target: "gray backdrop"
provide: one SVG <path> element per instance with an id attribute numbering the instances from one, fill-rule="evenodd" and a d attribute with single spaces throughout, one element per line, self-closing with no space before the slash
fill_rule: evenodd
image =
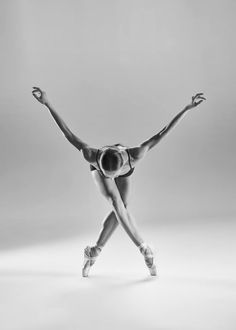
<path id="1" fill-rule="evenodd" d="M 2 0 L 0 4 L 1 65 L 0 92 L 1 118 L 0 125 L 1 161 L 0 166 L 1 248 L 8 247 L 76 234 L 83 230 L 100 229 L 101 221 L 109 210 L 109 205 L 99 194 L 91 178 L 88 166 L 79 153 L 63 136 L 47 110 L 31 96 L 31 86 L 38 86 L 45 90 L 55 108 L 75 134 L 96 147 L 106 144 L 120 142 L 130 146 L 137 145 L 164 127 L 190 100 L 195 92 L 204 92 L 208 101 L 187 114 L 179 124 L 140 164 L 132 177 L 130 208 L 140 225 L 167 222 L 193 222 L 208 218 L 213 223 L 222 219 L 234 217 L 236 209 L 235 172 L 236 165 L 235 146 L 235 99 L 236 75 L 235 16 L 236 4 L 234 0 L 176 1 L 105 0 L 97 1 L 66 0 L 60 1 L 12 1 Z"/>

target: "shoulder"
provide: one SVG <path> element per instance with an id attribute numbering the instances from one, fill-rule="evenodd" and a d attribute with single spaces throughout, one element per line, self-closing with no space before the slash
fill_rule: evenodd
<path id="1" fill-rule="evenodd" d="M 131 159 L 135 162 L 141 160 L 145 155 L 148 150 L 149 149 L 145 146 L 142 145 L 137 147 L 127 148 L 127 149 L 130 155 Z"/>
<path id="2" fill-rule="evenodd" d="M 97 154 L 99 150 L 100 149 L 93 148 L 89 146 L 87 146 L 82 149 L 82 151 L 83 155 L 86 160 L 91 163 L 96 162 Z"/>

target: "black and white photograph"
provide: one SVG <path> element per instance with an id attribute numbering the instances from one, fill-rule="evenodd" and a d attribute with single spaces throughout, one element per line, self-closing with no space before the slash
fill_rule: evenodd
<path id="1" fill-rule="evenodd" d="M 0 0 L 0 148 L 0 330 L 236 330 L 236 149 L 235 145 L 236 137 L 236 2 L 230 0 Z"/>

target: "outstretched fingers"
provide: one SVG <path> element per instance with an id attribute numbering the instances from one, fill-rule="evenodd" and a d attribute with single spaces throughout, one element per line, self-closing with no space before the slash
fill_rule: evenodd
<path id="1" fill-rule="evenodd" d="M 32 93 L 39 93 L 40 95 L 44 93 L 43 92 L 39 87 L 33 87 L 33 89 Z"/>
<path id="2" fill-rule="evenodd" d="M 201 93 L 199 93 L 195 94 L 195 98 L 197 96 L 200 96 L 204 94 L 202 91 Z"/>
<path id="3" fill-rule="evenodd" d="M 43 104 L 45 104 L 44 101 L 44 96 L 45 92 L 43 91 L 38 87 L 33 87 L 32 95 L 33 95 L 36 100 Z"/>
<path id="4" fill-rule="evenodd" d="M 192 98 L 192 104 L 193 106 L 197 106 L 205 100 L 207 99 L 203 96 L 204 94 L 202 93 L 199 93 L 195 94 Z"/>
<path id="5" fill-rule="evenodd" d="M 195 94 L 192 98 L 193 103 L 196 99 L 199 100 L 206 100 L 206 99 L 203 95 L 205 94 L 202 93 L 199 93 Z"/>

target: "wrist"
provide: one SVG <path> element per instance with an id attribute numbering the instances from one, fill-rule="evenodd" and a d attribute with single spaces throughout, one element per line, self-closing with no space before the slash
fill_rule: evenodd
<path id="1" fill-rule="evenodd" d="M 191 109 L 193 107 L 191 105 L 187 105 L 184 109 L 184 113 L 185 112 Z"/>
<path id="2" fill-rule="evenodd" d="M 44 104 L 46 107 L 50 109 L 51 107 L 51 106 L 49 102 L 50 101 L 46 101 Z"/>

